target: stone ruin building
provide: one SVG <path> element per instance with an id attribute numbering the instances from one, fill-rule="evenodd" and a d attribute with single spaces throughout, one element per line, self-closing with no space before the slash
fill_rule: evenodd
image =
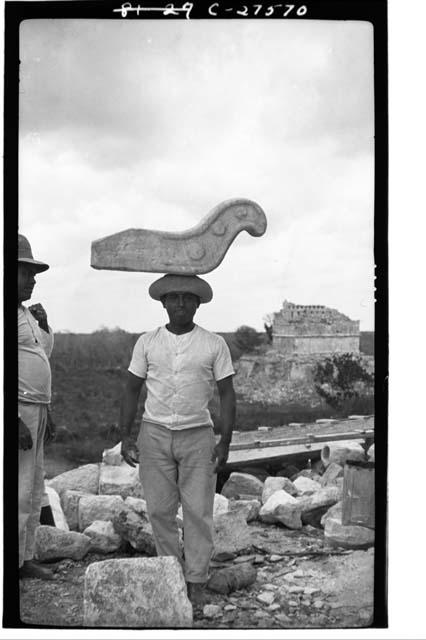
<path id="1" fill-rule="evenodd" d="M 360 338 L 359 321 L 355 321 L 334 309 L 321 305 L 298 305 L 285 300 L 281 310 L 273 314 L 272 333 L 272 344 L 274 349 L 284 354 L 317 354 L 343 352 L 359 353 Z"/>

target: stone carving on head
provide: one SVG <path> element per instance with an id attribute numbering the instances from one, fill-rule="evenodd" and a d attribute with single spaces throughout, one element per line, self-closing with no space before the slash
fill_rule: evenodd
<path id="1" fill-rule="evenodd" d="M 254 237 L 264 235 L 266 228 L 266 216 L 258 204 L 250 200 L 241 198 L 228 200 L 219 204 L 204 217 L 199 224 L 183 232 L 171 232 L 143 229 L 130 229 L 93 241 L 91 249 L 91 266 L 96 269 L 128 271 L 185 274 L 192 275 L 210 272 L 221 263 L 230 245 L 238 234 L 244 230 Z"/>

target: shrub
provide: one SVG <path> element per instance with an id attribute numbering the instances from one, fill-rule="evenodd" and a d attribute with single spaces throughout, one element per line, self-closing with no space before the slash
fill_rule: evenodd
<path id="1" fill-rule="evenodd" d="M 242 351 L 246 352 L 250 352 L 255 350 L 262 342 L 262 338 L 254 328 L 244 325 L 238 328 L 235 332 L 235 341 L 237 345 Z"/>
<path id="2" fill-rule="evenodd" d="M 351 353 L 336 354 L 317 363 L 313 374 L 315 388 L 319 396 L 325 400 L 329 406 L 341 413 L 354 411 L 359 407 L 364 407 L 364 413 L 367 408 L 371 411 L 374 405 L 373 396 L 374 375 L 368 372 L 363 365 L 361 356 Z"/>

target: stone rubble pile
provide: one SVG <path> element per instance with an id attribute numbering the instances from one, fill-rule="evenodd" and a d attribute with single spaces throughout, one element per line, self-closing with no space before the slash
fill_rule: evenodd
<path id="1" fill-rule="evenodd" d="M 59 475 L 46 483 L 57 527 L 40 525 L 36 532 L 36 558 L 42 561 L 68 558 L 80 561 L 89 551 L 105 555 L 131 547 L 146 558 L 139 557 L 93 563 L 87 568 L 85 588 L 85 621 L 92 626 L 132 626 L 136 619 L 145 626 L 166 626 L 170 616 L 176 616 L 172 626 L 191 626 L 192 612 L 188 608 L 183 574 L 179 564 L 165 567 L 165 558 L 157 558 L 143 490 L 136 470 L 123 462 L 117 451 L 105 451 L 102 463 L 85 465 Z M 268 476 L 262 481 L 250 473 L 232 472 L 214 502 L 214 552 L 212 560 L 212 571 L 223 569 L 229 562 L 240 571 L 240 577 L 229 577 L 225 587 L 224 577 L 217 576 L 211 590 L 224 593 L 244 588 L 258 578 L 256 566 L 265 562 L 265 556 L 253 554 L 253 525 L 263 527 L 274 526 L 283 541 L 283 554 L 268 553 L 268 563 L 280 562 L 285 555 L 286 533 L 312 526 L 326 545 L 349 549 L 366 549 L 374 545 L 374 530 L 366 527 L 342 524 L 342 504 L 344 467 L 336 461 L 337 452 L 330 449 L 330 454 L 312 468 L 299 471 L 289 478 L 283 475 Z M 276 615 L 283 615 L 279 604 L 284 595 L 289 608 L 303 604 L 322 612 L 321 598 L 315 597 L 316 589 L 308 585 L 301 586 L 289 573 L 285 580 L 285 595 L 265 585 L 257 597 L 257 606 L 267 607 L 258 611 L 259 620 L 267 612 L 280 611 Z M 234 603 L 230 600 L 225 611 L 208 604 L 203 616 L 213 619 L 219 617 L 224 621 L 233 619 Z M 165 594 L 164 615 L 156 618 L 151 609 L 159 610 L 157 601 L 154 608 L 147 592 Z M 139 600 L 129 604 L 129 583 L 135 593 L 134 580 L 139 580 L 137 590 Z M 123 603 L 131 607 L 125 625 L 120 612 Z M 183 517 L 181 507 L 176 517 L 182 542 Z M 175 596 L 179 600 L 177 616 L 173 602 Z M 136 568 L 137 563 L 142 563 L 145 573 Z M 117 583 L 117 593 L 107 592 Z M 105 597 L 109 607 L 101 605 Z M 359 455 L 355 446 L 355 459 Z M 345 450 L 346 457 L 352 453 Z"/>
<path id="2" fill-rule="evenodd" d="M 221 493 L 214 496 L 214 559 L 251 550 L 251 535 L 248 523 L 258 522 L 282 526 L 295 531 L 308 524 L 323 528 L 325 539 L 332 544 L 354 548 L 362 548 L 374 544 L 374 530 L 364 527 L 342 524 L 343 467 L 340 463 L 349 458 L 359 460 L 364 451 L 358 443 L 348 441 L 329 445 L 313 468 L 300 470 L 290 478 L 282 475 L 264 477 L 264 481 L 249 473 L 233 472 L 223 486 Z M 46 482 L 48 494 L 53 510 L 56 527 L 39 526 L 36 537 L 36 554 L 39 559 L 68 558 L 82 558 L 89 550 L 107 554 L 124 548 L 128 544 L 139 552 L 152 557 L 156 553 L 142 485 L 139 480 L 138 467 L 132 468 L 123 461 L 118 446 L 103 452 L 103 462 L 96 464 L 87 464 L 61 474 Z M 176 518 L 179 528 L 183 529 L 183 514 L 180 506 Z M 373 458 L 375 449 L 373 444 L 368 453 Z"/>

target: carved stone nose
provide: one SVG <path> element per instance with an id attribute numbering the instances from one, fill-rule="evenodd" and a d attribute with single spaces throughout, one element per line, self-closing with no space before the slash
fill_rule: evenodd
<path id="1" fill-rule="evenodd" d="M 244 230 L 254 237 L 264 235 L 267 225 L 265 213 L 257 203 L 246 199 L 233 199 L 222 202 L 207 214 L 199 224 L 184 232 L 176 233 L 143 229 L 130 229 L 93 241 L 91 248 L 91 266 L 96 269 L 183 274 L 192 275 L 210 272 L 220 264 L 237 234 Z"/>

